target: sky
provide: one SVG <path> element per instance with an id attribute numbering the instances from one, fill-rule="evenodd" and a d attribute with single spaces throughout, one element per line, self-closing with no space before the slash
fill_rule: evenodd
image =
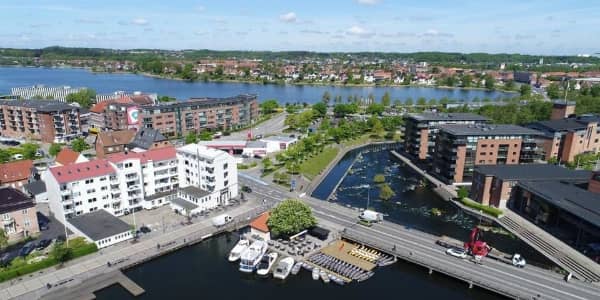
<path id="1" fill-rule="evenodd" d="M 280 0 L 223 0 L 219 1 L 163 0 L 81 0 L 77 1 L 57 0 L 1 0 L 0 5 L 3 21 L 0 27 L 0 47 L 39 48 L 48 46 L 91 47 L 122 49 L 144 48 L 167 49 L 263 50 L 341 51 L 345 52 L 366 51 L 399 52 L 432 51 L 544 54 L 591 54 L 600 52 L 600 0 L 504 0 L 500 1 L 442 0 L 319 0 L 284 1 Z"/>

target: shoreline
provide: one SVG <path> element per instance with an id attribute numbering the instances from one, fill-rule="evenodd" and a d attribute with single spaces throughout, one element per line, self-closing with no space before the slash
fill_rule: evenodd
<path id="1" fill-rule="evenodd" d="M 400 84 L 371 84 L 367 83 L 357 84 L 331 83 L 307 82 L 294 82 L 290 83 L 286 82 L 281 83 L 275 82 L 269 82 L 265 83 L 257 81 L 249 80 L 228 79 L 218 80 L 209 79 L 205 81 L 203 80 L 188 80 L 176 77 L 170 76 L 159 75 L 146 72 L 118 71 L 113 72 L 99 71 L 95 71 L 90 67 L 64 66 L 56 66 L 52 67 L 40 66 L 10 65 L 0 65 L 0 67 L 15 68 L 32 68 L 55 69 L 79 69 L 86 70 L 93 74 L 112 74 L 123 75 L 127 74 L 136 75 L 157 79 L 181 81 L 192 83 L 200 82 L 217 83 L 236 83 L 241 84 L 264 85 L 296 86 L 301 87 L 306 86 L 313 87 L 352 88 L 417 88 L 436 89 L 453 90 L 470 91 L 497 92 L 509 94 L 518 94 L 518 91 L 508 91 L 499 89 L 489 90 L 485 88 L 477 87 L 454 87 L 430 85 L 410 84 L 406 85 Z"/>

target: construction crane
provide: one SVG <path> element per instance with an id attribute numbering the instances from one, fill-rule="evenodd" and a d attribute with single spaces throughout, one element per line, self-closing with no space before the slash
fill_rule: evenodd
<path id="1" fill-rule="evenodd" d="M 479 228 L 475 227 L 471 232 L 469 241 L 464 243 L 464 248 L 466 252 L 474 256 L 475 260 L 479 262 L 482 257 L 486 256 L 490 252 L 491 248 L 486 242 L 481 240 L 481 234 Z"/>

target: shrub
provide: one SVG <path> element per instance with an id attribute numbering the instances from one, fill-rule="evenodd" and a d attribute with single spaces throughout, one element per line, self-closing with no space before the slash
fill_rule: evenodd
<path id="1" fill-rule="evenodd" d="M 474 201 L 467 198 L 463 198 L 461 201 L 464 205 L 481 211 L 485 213 L 494 217 L 498 217 L 503 214 L 502 210 L 495 207 L 489 206 L 484 205 Z"/>

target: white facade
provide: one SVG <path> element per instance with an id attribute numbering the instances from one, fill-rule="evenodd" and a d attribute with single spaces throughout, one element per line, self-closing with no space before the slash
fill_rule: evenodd
<path id="1" fill-rule="evenodd" d="M 67 222 L 67 226 L 69 230 L 73 232 L 77 236 L 84 237 L 87 241 L 95 243 L 98 249 L 105 248 L 118 243 L 132 239 L 133 237 L 131 230 L 128 230 L 118 234 L 112 236 L 97 240 L 91 238 L 82 232 L 74 226 Z"/>
<path id="2" fill-rule="evenodd" d="M 202 207 L 209 208 L 227 204 L 229 199 L 237 197 L 238 193 L 238 181 L 237 166 L 235 158 L 226 152 L 219 150 L 208 148 L 204 146 L 196 144 L 190 144 L 177 149 L 179 188 L 194 186 L 209 193 L 209 196 L 202 197 L 203 203 Z M 192 202 L 197 205 L 201 203 Z M 191 201 L 188 198 L 183 200 Z"/>
<path id="3" fill-rule="evenodd" d="M 282 136 L 271 136 L 273 137 L 269 137 L 261 139 L 260 141 L 267 143 L 266 144 L 267 153 L 279 152 L 280 151 L 287 150 L 291 145 L 295 144 L 298 140 L 295 138 L 288 137 Z"/>
<path id="4" fill-rule="evenodd" d="M 84 88 L 72 88 L 68 86 L 49 87 L 42 85 L 33 85 L 35 86 L 21 87 L 11 88 L 11 95 L 18 96 L 24 99 L 31 99 L 36 97 L 40 97 L 43 99 L 50 99 L 59 101 L 64 102 L 66 101 L 66 97 L 70 94 L 76 93 L 82 90 Z"/>

